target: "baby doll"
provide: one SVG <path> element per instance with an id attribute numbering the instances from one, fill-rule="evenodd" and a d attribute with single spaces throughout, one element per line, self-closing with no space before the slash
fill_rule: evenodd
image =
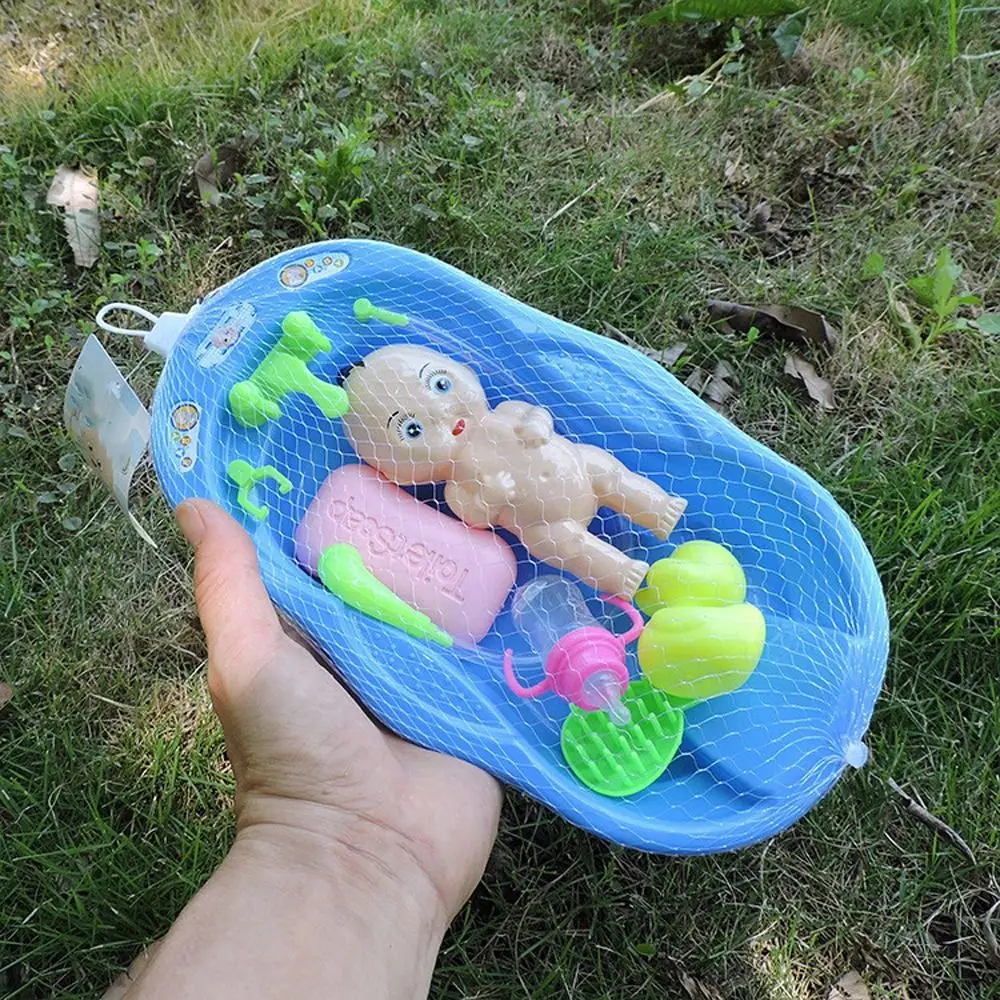
<path id="1" fill-rule="evenodd" d="M 600 505 L 610 507 L 665 539 L 671 532 L 687 503 L 630 470 L 608 453 L 592 445 L 574 443 L 554 432 L 552 415 L 546 409 L 521 401 L 504 401 L 491 410 L 476 374 L 467 366 L 431 350 L 410 344 L 379 348 L 350 370 L 343 382 L 351 405 L 342 422 L 360 458 L 399 486 L 445 481 L 445 499 L 455 515 L 472 527 L 499 526 L 517 535 L 534 558 L 572 573 L 597 590 L 631 599 L 646 575 L 648 564 L 635 560 L 587 530 Z"/>

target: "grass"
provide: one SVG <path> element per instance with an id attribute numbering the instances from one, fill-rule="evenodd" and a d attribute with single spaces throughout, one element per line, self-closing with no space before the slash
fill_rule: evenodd
<path id="1" fill-rule="evenodd" d="M 982 917 L 998 897 L 1000 724 L 996 579 L 1000 573 L 1000 355 L 995 344 L 965 333 L 916 350 L 894 320 L 884 284 L 859 277 L 867 253 L 879 250 L 896 285 L 927 270 L 944 244 L 964 267 L 963 284 L 996 309 L 1000 294 L 995 178 L 1000 112 L 994 65 L 949 62 L 945 5 L 917 0 L 836 4 L 812 14 L 803 58 L 784 65 L 755 24 L 743 24 L 743 69 L 700 100 L 634 116 L 630 109 L 720 56 L 727 35 L 690 28 L 637 29 L 631 19 L 650 6 L 525 2 L 274 3 L 227 5 L 224 19 L 206 18 L 192 1 L 141 15 L 130 4 L 70 5 L 67 27 L 16 1 L 7 18 L 21 29 L 0 72 L 0 262 L 0 663 L 17 694 L 0 718 L 0 992 L 13 998 L 91 997 L 160 933 L 222 856 L 231 833 L 228 768 L 202 684 L 204 648 L 190 598 L 188 558 L 150 475 L 137 484 L 133 507 L 162 544 L 146 549 L 78 463 L 59 426 L 63 387 L 96 308 L 114 296 L 174 310 L 278 250 L 323 233 L 383 238 L 433 253 L 531 303 L 594 330 L 609 322 L 652 346 L 688 341 L 678 375 L 725 358 L 741 380 L 733 420 L 827 484 L 861 527 L 886 585 L 893 625 L 892 662 L 871 731 L 872 763 L 783 836 L 735 855 L 683 860 L 642 856 L 594 840 L 513 794 L 486 880 L 447 938 L 434 995 L 503 998 L 679 996 L 683 980 L 707 997 L 816 997 L 850 967 L 862 973 L 875 997 L 1000 996 Z M 707 326 L 701 303 L 707 297 L 803 303 L 828 312 L 844 333 L 836 354 L 812 359 L 837 390 L 838 411 L 824 416 L 782 376 L 782 348 L 724 335 Z M 93 271 L 76 271 L 43 196 L 56 165 L 81 160 L 101 174 L 106 246 Z M 225 141 L 236 148 L 241 174 L 217 209 L 204 209 L 190 190 L 193 161 Z M 975 849 L 975 865 L 904 813 L 885 784 L 890 777 L 915 791 Z M 132 343 L 113 342 L 112 351 L 148 394 L 157 371 Z M 996 19 L 961 18 L 959 44 L 998 48 Z M 760 199 L 772 205 L 771 231 L 757 234 L 744 220 Z"/>

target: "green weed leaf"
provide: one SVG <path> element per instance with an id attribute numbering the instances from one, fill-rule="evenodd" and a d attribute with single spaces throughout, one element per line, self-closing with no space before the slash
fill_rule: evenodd
<path id="1" fill-rule="evenodd" d="M 886 265 L 885 259 L 880 253 L 873 251 L 867 256 L 863 265 L 861 276 L 862 280 L 870 280 L 885 273 Z"/>
<path id="2" fill-rule="evenodd" d="M 962 271 L 962 267 L 954 262 L 947 247 L 942 247 L 938 255 L 932 277 L 932 305 L 940 318 L 949 315 L 958 305 L 949 310 L 951 294 L 956 282 Z"/>
<path id="3" fill-rule="evenodd" d="M 800 49 L 808 18 L 808 10 L 802 9 L 786 17 L 778 26 L 771 35 L 782 57 L 786 60 L 792 60 Z"/>
<path id="4" fill-rule="evenodd" d="M 980 315 L 975 322 L 975 324 L 981 332 L 991 335 L 1000 335 L 1000 312 L 987 312 Z"/>
<path id="5" fill-rule="evenodd" d="M 914 293 L 921 304 L 929 308 L 933 307 L 934 303 L 934 295 L 933 278 L 930 274 L 911 279 L 908 284 L 910 288 Z"/>

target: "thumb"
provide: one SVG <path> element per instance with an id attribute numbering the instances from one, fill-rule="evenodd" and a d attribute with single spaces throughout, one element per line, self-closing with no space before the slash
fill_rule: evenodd
<path id="1" fill-rule="evenodd" d="M 175 510 L 178 524 L 195 551 L 195 598 L 209 648 L 210 670 L 220 672 L 218 679 L 228 688 L 232 682 L 249 681 L 258 668 L 284 639 L 284 633 L 260 576 L 256 553 L 249 535 L 236 521 L 216 505 L 206 500 L 186 500 Z"/>

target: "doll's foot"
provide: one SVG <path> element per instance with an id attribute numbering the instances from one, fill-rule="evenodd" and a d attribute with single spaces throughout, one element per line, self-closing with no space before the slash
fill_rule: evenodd
<path id="1" fill-rule="evenodd" d="M 654 534 L 662 540 L 666 540 L 674 529 L 687 506 L 687 501 L 681 497 L 669 496 L 668 501 L 660 514 Z"/>
<path id="2" fill-rule="evenodd" d="M 623 588 L 621 593 L 616 595 L 631 601 L 639 588 L 643 583 L 650 567 L 648 563 L 637 560 L 633 560 L 622 578 Z"/>

